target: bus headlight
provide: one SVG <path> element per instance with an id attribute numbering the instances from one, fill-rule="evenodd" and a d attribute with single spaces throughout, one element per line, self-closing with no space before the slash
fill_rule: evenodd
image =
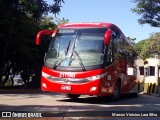
<path id="1" fill-rule="evenodd" d="M 103 78 L 108 74 L 106 73 L 102 74 L 99 75 L 93 76 L 86 78 L 87 79 L 90 81 L 92 81 Z"/>
<path id="2" fill-rule="evenodd" d="M 93 81 L 99 79 L 100 79 L 100 75 L 96 75 L 98 76 L 93 76 L 86 78 L 90 81 Z"/>
<path id="3" fill-rule="evenodd" d="M 42 72 L 42 76 L 45 78 L 48 78 L 52 76 L 44 72 Z"/>

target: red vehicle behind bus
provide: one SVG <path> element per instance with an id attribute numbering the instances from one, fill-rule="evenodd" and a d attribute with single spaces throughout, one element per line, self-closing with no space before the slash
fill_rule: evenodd
<path id="1" fill-rule="evenodd" d="M 126 38 L 120 29 L 116 25 L 109 23 L 69 23 L 60 25 L 53 31 L 47 30 L 43 30 L 38 33 L 36 40 L 36 44 L 39 45 L 40 43 L 41 36 L 45 34 L 52 36 L 50 44 L 47 52 L 45 58 L 44 65 L 42 69 L 41 84 L 41 89 L 44 91 L 65 93 L 69 98 L 75 99 L 82 95 L 110 96 L 114 99 L 118 99 L 121 94 L 125 94 L 132 93 L 136 95 L 138 94 L 138 85 L 136 81 L 136 70 L 134 66 L 134 60 L 137 56 L 133 50 L 130 41 L 126 39 Z"/>

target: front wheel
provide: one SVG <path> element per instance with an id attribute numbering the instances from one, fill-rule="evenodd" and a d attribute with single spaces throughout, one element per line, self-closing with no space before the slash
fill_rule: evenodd
<path id="1" fill-rule="evenodd" d="M 74 100 L 79 99 L 77 98 L 81 95 L 73 94 L 66 94 L 67 97 Z"/>

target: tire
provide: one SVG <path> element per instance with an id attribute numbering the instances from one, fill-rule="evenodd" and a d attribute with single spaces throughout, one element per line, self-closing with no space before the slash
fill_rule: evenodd
<path id="1" fill-rule="evenodd" d="M 74 100 L 79 99 L 77 98 L 81 95 L 73 94 L 66 94 L 67 97 Z"/>
<path id="2" fill-rule="evenodd" d="M 134 93 L 130 93 L 130 96 L 133 97 L 138 97 L 138 92 Z"/>
<path id="3" fill-rule="evenodd" d="M 119 99 L 120 98 L 121 90 L 121 86 L 120 82 L 117 81 L 116 85 L 114 89 L 113 96 L 111 96 L 111 100 L 113 100 L 114 101 Z"/>
<path id="4" fill-rule="evenodd" d="M 139 93 L 139 89 L 138 87 L 136 92 L 130 93 L 130 96 L 133 97 L 138 97 Z"/>

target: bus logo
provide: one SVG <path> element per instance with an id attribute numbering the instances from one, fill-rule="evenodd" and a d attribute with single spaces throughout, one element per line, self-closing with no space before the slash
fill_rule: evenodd
<path id="1" fill-rule="evenodd" d="M 67 83 L 70 81 L 67 79 L 65 79 L 64 82 Z"/>

